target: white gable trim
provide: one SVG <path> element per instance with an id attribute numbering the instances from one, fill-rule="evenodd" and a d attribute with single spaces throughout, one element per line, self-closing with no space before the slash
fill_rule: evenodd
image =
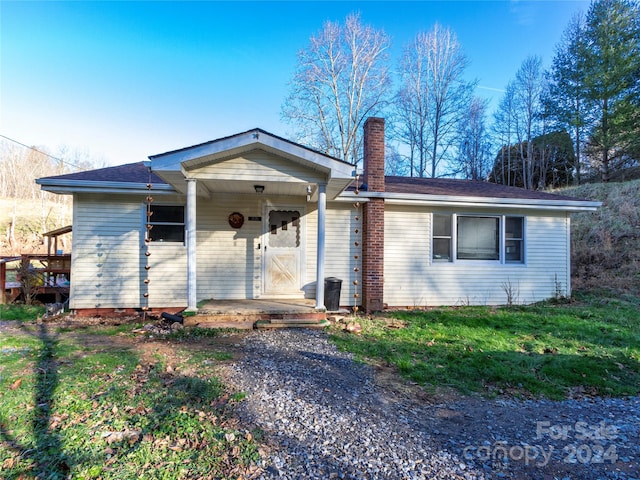
<path id="1" fill-rule="evenodd" d="M 197 169 L 219 160 L 239 155 L 258 148 L 302 164 L 308 168 L 314 169 L 325 173 L 331 178 L 352 178 L 355 167 L 349 164 L 272 135 L 259 129 L 255 129 L 244 133 L 175 151 L 148 157 L 152 160 L 152 167 L 154 171 L 179 170 L 183 168 L 187 170 Z"/>

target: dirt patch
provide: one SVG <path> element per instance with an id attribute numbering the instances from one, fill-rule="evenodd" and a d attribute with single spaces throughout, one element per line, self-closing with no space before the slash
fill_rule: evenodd
<path id="1" fill-rule="evenodd" d="M 157 334 L 154 330 L 136 329 L 132 332 L 109 334 L 100 334 L 99 329 L 129 324 L 133 326 L 140 323 L 140 317 L 122 318 L 96 317 L 78 318 L 66 316 L 44 322 L 0 321 L 0 333 L 11 335 L 38 335 L 38 328 L 45 327 L 50 333 L 59 329 L 66 329 L 58 337 L 82 345 L 83 349 L 96 352 L 135 350 L 140 356 L 143 363 L 155 363 L 159 358 L 168 366 L 173 368 L 184 363 L 185 351 L 209 353 L 214 350 L 231 354 L 230 362 L 236 359 L 241 353 L 240 343 L 242 339 L 243 333 L 222 334 L 218 336 L 186 337 L 178 339 L 167 338 L 167 335 Z M 148 324 L 162 326 L 167 324 L 157 319 Z"/>

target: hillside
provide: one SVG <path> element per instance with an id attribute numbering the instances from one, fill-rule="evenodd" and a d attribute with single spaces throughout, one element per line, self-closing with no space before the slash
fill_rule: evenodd
<path id="1" fill-rule="evenodd" d="M 637 295 L 640 291 L 640 179 L 622 183 L 590 184 L 563 189 L 561 193 L 585 199 L 603 201 L 603 206 L 596 212 L 581 213 L 572 215 L 572 271 L 574 289 L 583 289 L 604 288 L 620 293 L 629 292 Z"/>
<path id="2" fill-rule="evenodd" d="M 71 224 L 72 220 L 72 210 L 70 198 L 65 196 L 52 197 L 53 199 L 30 200 L 22 199 L 0 198 L 0 256 L 9 256 L 22 253 L 35 253 L 46 252 L 46 245 L 43 240 L 42 233 Z M 58 248 L 69 252 L 71 247 L 69 235 L 60 237 Z M 14 218 L 13 231 L 12 226 Z"/>

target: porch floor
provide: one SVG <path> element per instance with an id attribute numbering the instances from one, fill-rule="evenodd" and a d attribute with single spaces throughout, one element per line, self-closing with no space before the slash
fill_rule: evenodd
<path id="1" fill-rule="evenodd" d="M 327 325 L 326 312 L 320 312 L 315 309 L 315 300 L 307 299 L 254 299 L 250 300 L 212 300 L 200 306 L 195 315 L 184 317 L 184 326 L 196 326 L 206 328 L 238 328 L 242 329 L 302 327 L 307 328 L 322 328 Z"/>

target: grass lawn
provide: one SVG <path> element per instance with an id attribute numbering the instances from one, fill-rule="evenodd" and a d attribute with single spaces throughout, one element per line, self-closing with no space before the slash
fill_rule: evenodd
<path id="1" fill-rule="evenodd" d="M 640 393 L 640 298 L 630 296 L 615 298 L 582 295 L 574 303 L 558 305 L 547 303 L 530 306 L 503 308 L 478 307 L 442 308 L 425 311 L 399 311 L 369 319 L 358 319 L 363 328 L 361 336 L 338 331 L 332 335 L 340 347 L 356 354 L 359 359 L 394 366 L 406 378 L 435 391 L 438 387 L 451 387 L 464 393 L 478 392 L 489 395 L 507 394 L 525 397 L 542 397 L 560 399 L 575 395 L 628 396 Z"/>
<path id="2" fill-rule="evenodd" d="M 45 314 L 45 307 L 41 305 L 26 305 L 0 304 L 0 321 L 5 320 L 19 320 L 30 321 Z"/>
<path id="3" fill-rule="evenodd" d="M 219 377 L 219 365 L 234 358 L 233 343 L 213 331 L 200 329 L 184 330 L 160 340 L 134 334 L 135 325 L 79 328 L 40 325 L 26 320 L 41 313 L 17 309 L 0 311 L 3 321 L 9 316 L 22 320 L 0 328 L 0 478 L 97 479 L 136 478 L 142 479 L 209 478 L 249 478 L 258 471 L 260 432 L 246 432 L 234 416 L 234 406 L 243 396 L 228 391 Z M 625 396 L 640 393 L 640 298 L 628 296 L 613 298 L 602 296 L 583 296 L 569 305 L 542 304 L 510 308 L 468 307 L 396 312 L 370 319 L 356 319 L 364 327 L 361 336 L 334 330 L 331 337 L 343 348 L 355 353 L 361 360 L 395 366 L 401 375 L 434 391 L 441 387 L 453 388 L 461 392 L 561 399 L 574 395 Z"/>
<path id="4" fill-rule="evenodd" d="M 37 478 L 47 479 L 132 478 L 146 479 L 207 478 L 237 478 L 242 475 L 249 477 L 259 456 L 255 432 L 242 431 L 233 415 L 233 404 L 241 399 L 243 395 L 228 393 L 216 374 L 216 367 L 233 357 L 230 353 L 217 347 L 216 338 L 196 332 L 196 336 L 181 334 L 163 341 L 149 340 L 132 334 L 133 325 L 73 330 L 24 323 L 0 331 L 0 479 Z"/>

